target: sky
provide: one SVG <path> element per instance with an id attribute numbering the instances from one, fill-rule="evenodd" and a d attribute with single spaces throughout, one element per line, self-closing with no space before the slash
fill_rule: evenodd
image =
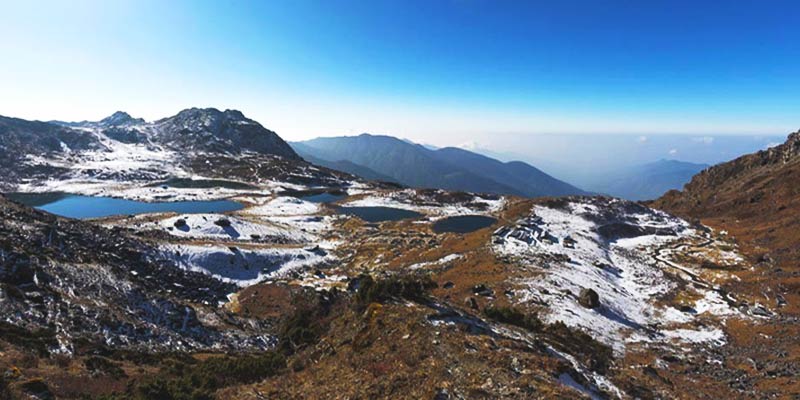
<path id="1" fill-rule="evenodd" d="M 540 135 L 578 134 L 651 136 L 663 134 L 710 135 L 784 135 L 800 127 L 800 44 L 799 1 L 659 1 L 574 1 L 432 0 L 418 1 L 275 0 L 265 1 L 74 1 L 1 1 L 0 10 L 0 114 L 28 119 L 97 120 L 119 110 L 153 121 L 192 106 L 238 109 L 288 140 L 368 132 L 392 135 L 439 146 L 475 143 L 488 148 L 511 149 Z"/>

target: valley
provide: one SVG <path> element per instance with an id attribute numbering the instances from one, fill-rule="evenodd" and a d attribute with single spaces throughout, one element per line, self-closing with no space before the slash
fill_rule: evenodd
<path id="1" fill-rule="evenodd" d="M 130 398 L 175 397 L 192 387 L 192 380 L 203 379 L 189 398 L 653 398 L 762 398 L 771 393 L 757 366 L 769 361 L 765 354 L 743 352 L 739 344 L 752 332 L 786 324 L 785 307 L 765 301 L 747 286 L 761 264 L 740 236 L 679 210 L 686 220 L 635 202 L 600 196 L 535 197 L 414 188 L 367 180 L 307 163 L 292 153 L 274 154 L 272 145 L 239 152 L 240 131 L 258 126 L 237 112 L 194 109 L 172 122 L 148 123 L 114 114 L 123 128 L 100 121 L 37 127 L 41 141 L 85 135 L 88 145 L 52 145 L 43 153 L 18 153 L 16 163 L 7 165 L 5 185 L 14 195 L 0 199 L 0 276 L 4 322 L 0 325 L 4 394 L 32 396 Z M 188 144 L 164 132 L 215 138 Z M 18 133 L 25 124 L 15 121 L 3 134 Z M 63 218 L 31 207 L 80 218 Z M 89 208 L 94 214 L 73 214 Z"/>

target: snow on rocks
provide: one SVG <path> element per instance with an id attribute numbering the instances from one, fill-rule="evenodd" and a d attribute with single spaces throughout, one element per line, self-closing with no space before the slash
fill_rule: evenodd
<path id="1" fill-rule="evenodd" d="M 265 240 L 273 242 L 296 243 L 302 243 L 314 240 L 316 236 L 306 230 L 298 229 L 297 223 L 278 223 L 267 221 L 252 221 L 244 218 L 233 216 L 225 216 L 217 214 L 189 214 L 170 217 L 159 221 L 143 224 L 140 229 L 162 229 L 177 237 L 248 241 L 260 241 Z M 222 219 L 226 220 L 228 224 L 217 223 Z"/>
<path id="2" fill-rule="evenodd" d="M 17 187 L 15 191 L 30 193 L 60 192 L 90 196 L 99 196 L 121 198 L 130 200 L 150 202 L 169 201 L 198 201 L 224 199 L 243 194 L 253 190 L 233 189 L 221 187 L 197 188 L 178 188 L 166 185 L 143 184 L 139 181 L 122 181 L 116 180 L 80 177 L 59 180 L 53 179 L 22 184 Z M 193 180 L 202 180 L 203 178 L 195 176 Z"/>
<path id="3" fill-rule="evenodd" d="M 408 269 L 415 270 L 448 264 L 463 257 L 463 254 L 453 253 L 434 261 L 416 263 L 409 266 Z"/>
<path id="4" fill-rule="evenodd" d="M 321 207 L 319 204 L 288 196 L 279 196 L 274 198 L 258 201 L 254 206 L 242 211 L 247 214 L 262 216 L 287 216 L 310 215 L 318 213 Z"/>
<path id="5" fill-rule="evenodd" d="M 174 261 L 182 268 L 192 271 L 204 273 L 224 282 L 233 283 L 241 287 L 249 286 L 260 282 L 266 279 L 273 279 L 286 276 L 292 272 L 312 267 L 319 267 L 333 261 L 333 257 L 324 250 L 318 247 L 310 248 L 249 248 L 227 247 L 215 245 L 186 245 L 166 244 L 161 247 L 161 256 Z"/>
<path id="6" fill-rule="evenodd" d="M 350 201 L 341 205 L 351 207 L 387 207 L 396 208 L 419 212 L 427 215 L 431 221 L 432 220 L 453 216 L 464 215 L 491 215 L 501 209 L 505 204 L 505 199 L 500 196 L 448 192 L 441 190 L 425 190 L 407 189 L 396 191 L 373 192 L 359 199 Z"/>
<path id="7" fill-rule="evenodd" d="M 535 278 L 524 278 L 518 283 L 526 289 L 517 291 L 517 302 L 545 305 L 548 310 L 544 318 L 550 322 L 560 321 L 592 333 L 599 340 L 612 346 L 618 352 L 623 351 L 626 343 L 657 341 L 672 339 L 687 342 L 705 342 L 718 343 L 725 340 L 722 332 L 712 328 L 689 329 L 695 315 L 727 316 L 736 313 L 714 290 L 692 289 L 702 292 L 692 315 L 667 305 L 660 305 L 658 300 L 673 291 L 681 289 L 680 281 L 667 273 L 657 257 L 659 250 L 674 242 L 694 238 L 698 235 L 685 221 L 631 202 L 605 198 L 571 198 L 533 207 L 531 214 L 514 225 L 499 228 L 493 235 L 493 248 L 497 253 L 517 260 L 540 271 Z M 579 307 L 579 295 L 585 288 L 597 292 L 600 305 L 596 308 Z"/>

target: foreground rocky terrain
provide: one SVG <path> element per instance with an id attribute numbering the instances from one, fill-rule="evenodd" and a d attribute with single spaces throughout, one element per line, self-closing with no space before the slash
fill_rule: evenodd
<path id="1" fill-rule="evenodd" d="M 654 204 L 684 218 L 640 204 L 606 197 L 527 198 L 386 186 L 308 164 L 284 149 L 266 128 L 257 131 L 268 138 L 251 140 L 252 131 L 236 132 L 243 117 L 233 112 L 192 110 L 168 123 L 186 127 L 174 130 L 119 114 L 103 121 L 28 126 L 13 120 L 17 164 L 9 164 L 6 185 L 16 191 L 60 191 L 144 201 L 226 199 L 238 202 L 243 208 L 223 213 L 155 213 L 77 220 L 57 217 L 0 197 L 0 304 L 4 317 L 0 327 L 0 398 L 435 398 L 769 398 L 795 395 L 796 349 L 790 338 L 796 328 L 790 259 L 778 259 L 780 248 L 756 256 L 751 243 L 723 224 L 678 206 L 680 200 Z M 483 223 L 472 227 L 442 228 L 465 215 Z M 39 159 L 25 147 L 38 141 L 54 145 Z M 109 126 L 123 125 L 129 134 L 117 135 Z M 371 213 L 351 215 L 361 207 Z"/>

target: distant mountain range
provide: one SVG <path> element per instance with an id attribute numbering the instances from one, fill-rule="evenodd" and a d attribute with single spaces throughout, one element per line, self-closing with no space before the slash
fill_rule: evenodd
<path id="1" fill-rule="evenodd" d="M 600 178 L 586 188 L 597 192 L 631 200 L 650 200 L 658 198 L 669 190 L 680 189 L 697 173 L 709 167 L 707 164 L 698 164 L 674 160 L 660 160 L 652 163 L 616 169 L 606 174 L 604 178 Z"/>
<path id="2" fill-rule="evenodd" d="M 359 136 L 323 138 L 288 144 L 276 134 L 235 110 L 189 108 L 173 116 L 149 122 L 120 111 L 99 121 L 64 122 L 60 121 L 39 122 L 0 116 L 0 172 L 4 177 L 0 186 L 11 189 L 18 183 L 58 176 L 113 177 L 120 180 L 157 179 L 188 173 L 210 176 L 261 180 L 280 175 L 286 180 L 306 179 L 304 160 L 316 165 L 375 181 L 393 182 L 407 186 L 534 197 L 590 194 L 584 190 L 555 178 L 539 169 L 520 161 L 503 162 L 489 156 L 455 147 L 435 148 L 392 137 L 364 134 Z M 695 174 L 709 166 L 670 160 L 662 160 L 653 163 L 611 171 L 583 185 L 586 190 L 634 200 L 655 199 L 670 189 L 680 189 Z M 109 170 L 93 167 L 98 160 L 116 160 L 121 169 Z M 347 179 L 325 175 L 331 180 Z M 319 171 L 323 176 L 331 171 Z"/>
<path id="3" fill-rule="evenodd" d="M 299 155 L 309 161 L 364 177 L 375 176 L 409 186 L 516 195 L 530 197 L 587 194 L 587 192 L 557 179 L 526 163 L 515 161 L 506 163 L 469 151 L 452 147 L 435 149 L 389 136 L 363 134 L 359 136 L 319 138 L 290 144 Z"/>
<path id="4" fill-rule="evenodd" d="M 345 160 L 331 161 L 315 157 L 309 152 L 304 152 L 302 158 L 311 163 L 317 165 L 331 169 L 347 173 L 369 180 L 376 181 L 397 183 L 395 179 L 387 175 L 383 175 L 367 167 Z M 291 145 L 296 148 L 302 145 L 296 144 Z"/>

